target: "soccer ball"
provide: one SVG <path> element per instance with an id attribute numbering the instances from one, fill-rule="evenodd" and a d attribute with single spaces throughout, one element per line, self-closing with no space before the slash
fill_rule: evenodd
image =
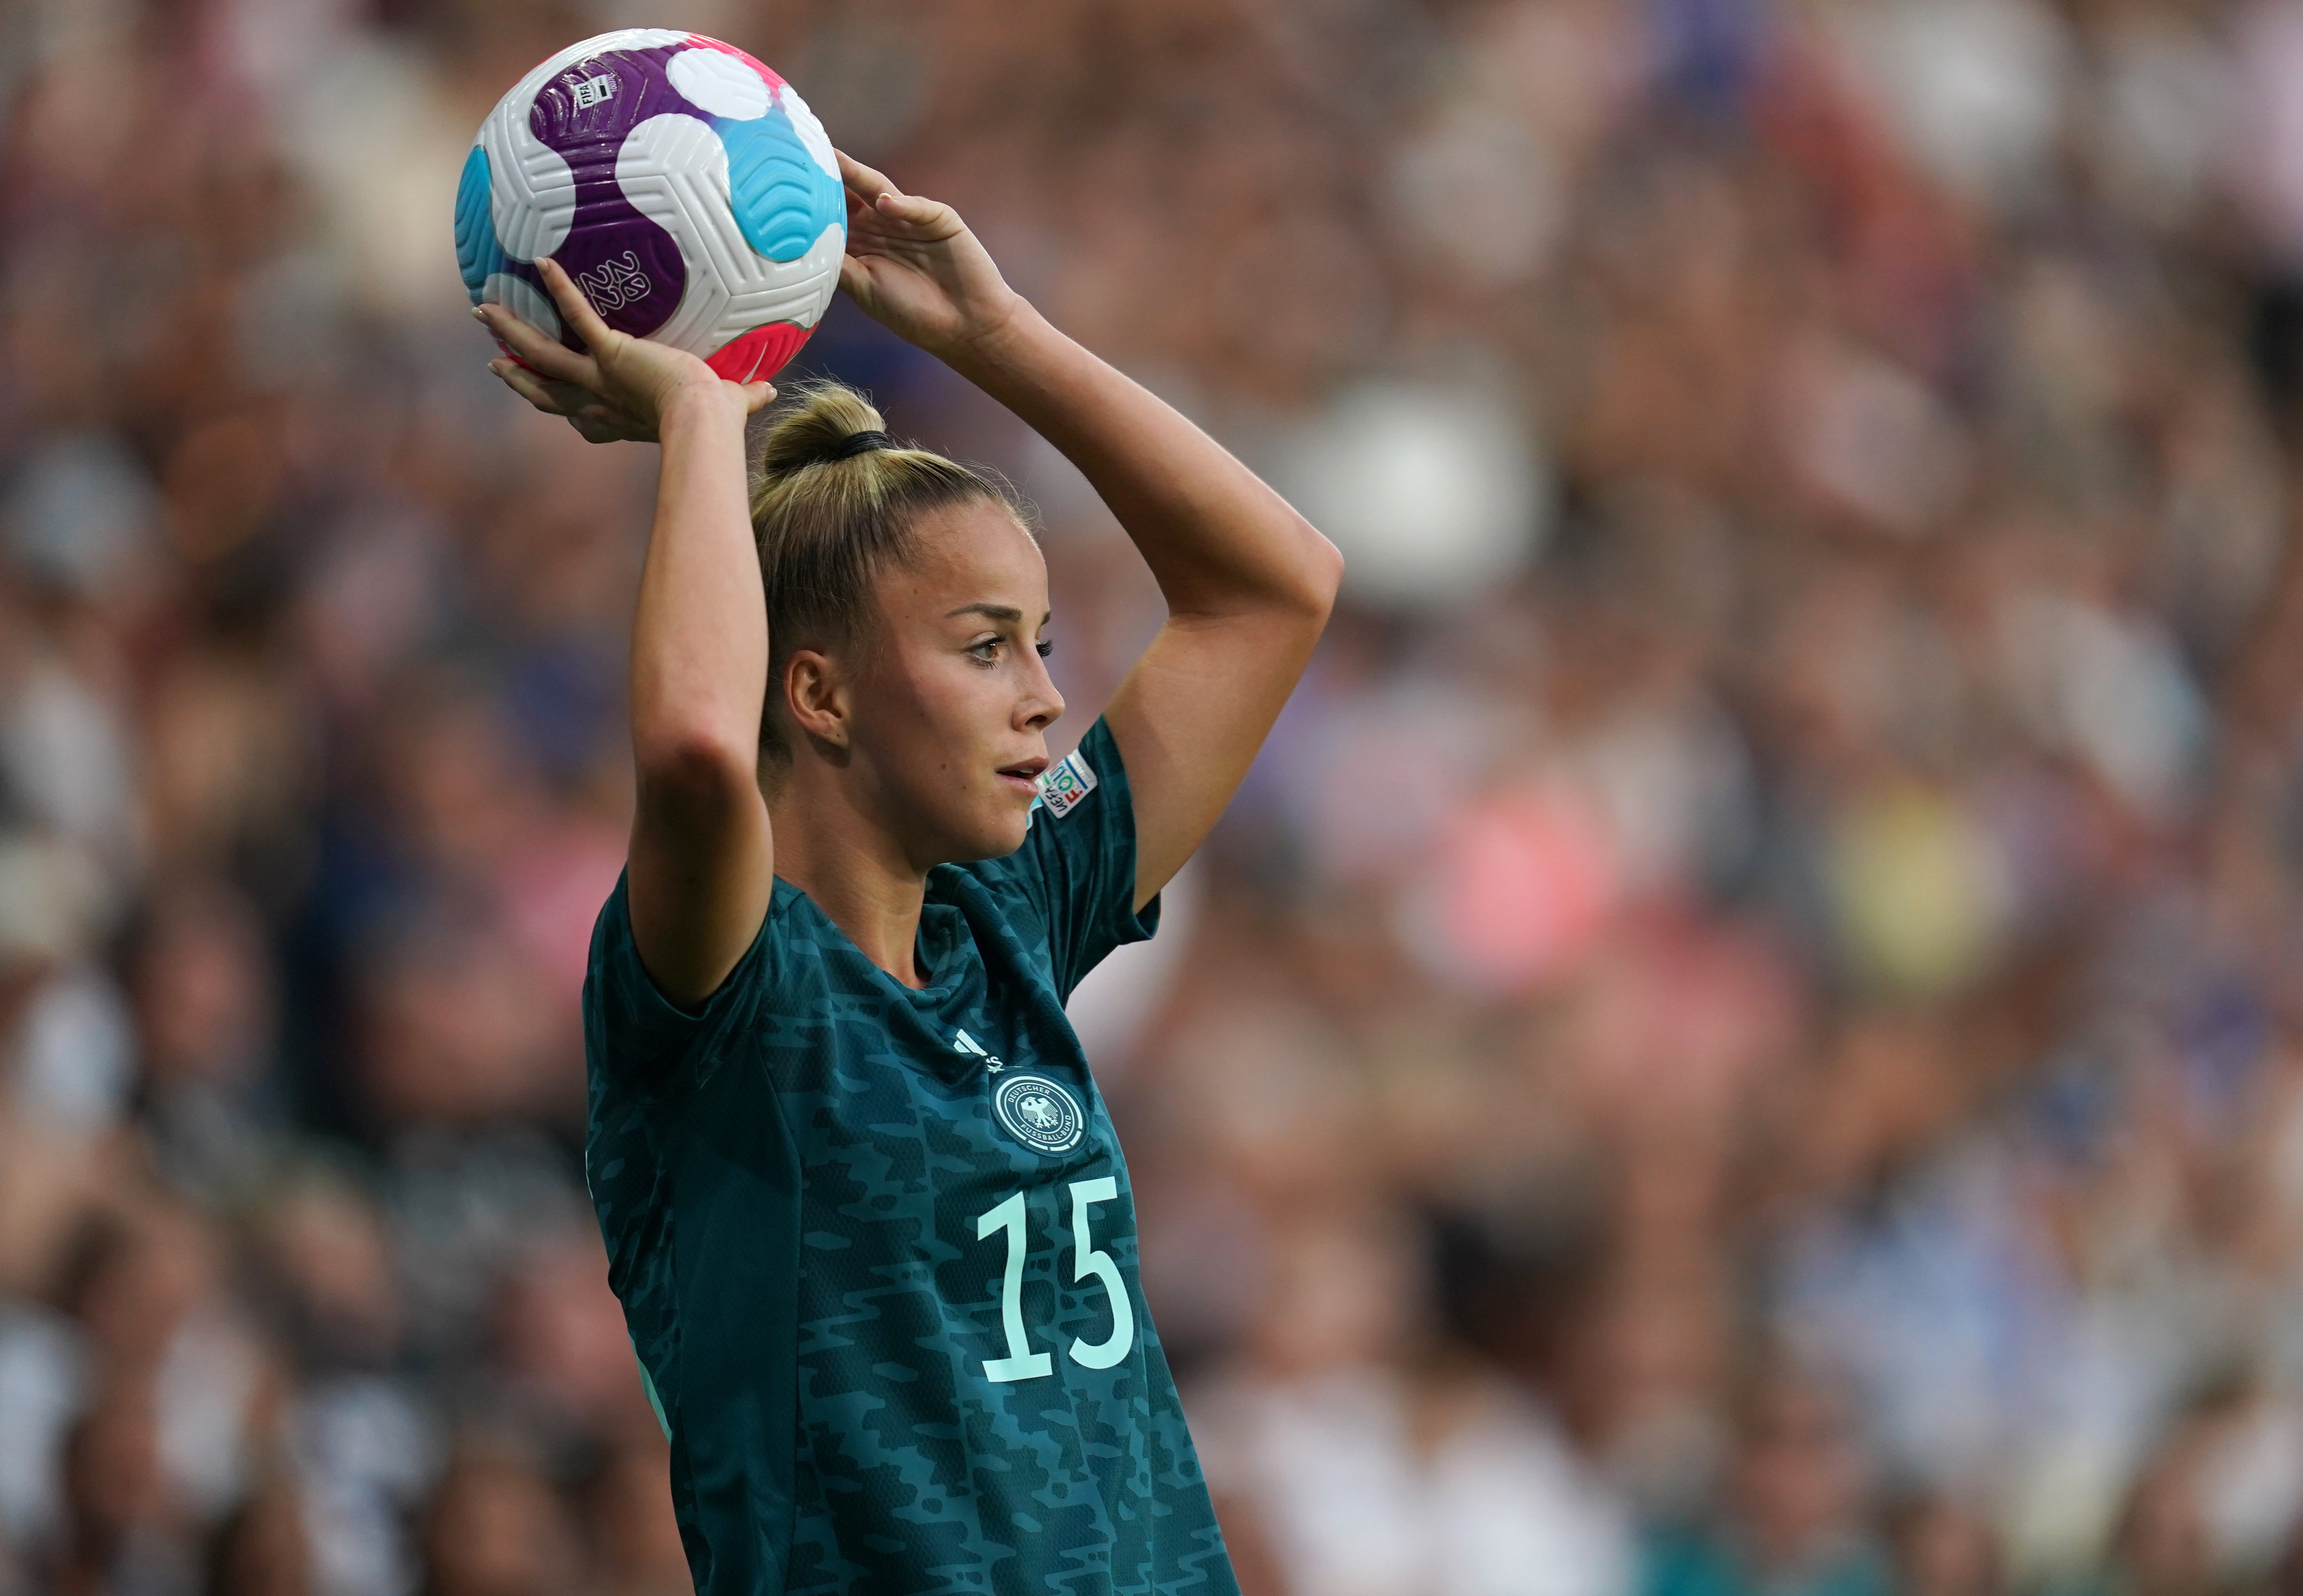
<path id="1" fill-rule="evenodd" d="M 633 28 L 600 35 L 566 48 L 533 69 L 486 116 L 463 169 L 455 207 L 455 248 L 472 303 L 494 302 L 574 350 L 582 342 L 563 326 L 533 262 L 548 254 L 561 265 L 609 326 L 696 353 L 726 379 L 745 383 L 771 376 L 803 346 L 832 298 L 845 247 L 845 198 L 831 143 L 819 121 L 780 76 L 740 49 L 697 34 Z"/>

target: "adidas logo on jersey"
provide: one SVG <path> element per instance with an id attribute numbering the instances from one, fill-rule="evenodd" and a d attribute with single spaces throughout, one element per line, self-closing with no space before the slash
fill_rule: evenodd
<path id="1" fill-rule="evenodd" d="M 985 1060 L 986 1069 L 994 1076 L 1008 1067 L 999 1057 L 990 1054 L 963 1029 L 957 1032 L 953 1044 L 956 1051 Z"/>

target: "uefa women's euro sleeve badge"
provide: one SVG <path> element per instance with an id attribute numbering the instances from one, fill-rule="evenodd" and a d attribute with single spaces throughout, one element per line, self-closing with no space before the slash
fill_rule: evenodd
<path id="1" fill-rule="evenodd" d="M 1094 790 L 1098 781 L 1093 770 L 1076 749 L 1044 772 L 1039 779 L 1039 796 L 1036 806 L 1044 807 L 1054 818 L 1061 819 Z"/>

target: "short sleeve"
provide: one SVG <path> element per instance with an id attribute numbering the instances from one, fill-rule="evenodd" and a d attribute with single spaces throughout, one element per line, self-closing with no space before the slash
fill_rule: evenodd
<path id="1" fill-rule="evenodd" d="M 723 1039 L 745 1026 L 768 981 L 773 911 L 764 916 L 754 942 L 714 992 L 696 1009 L 681 1009 L 663 995 L 640 960 L 628 909 L 628 875 L 620 878 L 595 923 L 583 996 L 586 1060 L 593 1073 L 646 1095 L 660 1095 L 696 1085 L 708 1074 Z"/>
<path id="2" fill-rule="evenodd" d="M 1156 897 L 1139 912 L 1133 907 L 1137 872 L 1135 815 L 1127 773 L 1107 724 L 1100 718 L 1090 729 L 1075 752 L 1050 767 L 1041 778 L 1041 799 L 1033 807 L 1025 842 L 1014 855 L 976 868 L 987 883 L 1022 897 L 1046 929 L 1054 983 L 1062 999 L 1116 947 L 1151 938 L 1157 927 L 1160 904 Z"/>

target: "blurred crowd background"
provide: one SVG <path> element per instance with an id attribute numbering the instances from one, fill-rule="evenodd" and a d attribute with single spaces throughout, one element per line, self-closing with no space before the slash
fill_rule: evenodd
<path id="1" fill-rule="evenodd" d="M 787 72 L 848 149 L 963 210 L 1025 292 L 1293 493 L 1351 559 L 1346 599 L 1312 673 L 1153 943 L 1119 955 L 1075 1003 L 1132 1157 L 1146 1283 L 1251 1596 L 2195 1596 L 2303 1591 L 2303 587 L 2290 486 L 2303 439 L 2303 0 L 21 0 L 0 11 L 0 1592 L 643 1596 L 687 1589 L 664 1469 L 582 1186 L 578 983 L 628 817 L 620 661 L 653 485 L 653 450 L 588 447 L 489 378 L 450 246 L 454 180 L 481 115 L 535 60 L 609 25 L 669 23 L 730 38 Z M 1158 621 L 1157 594 L 1085 485 L 996 407 L 839 304 L 799 363 L 869 387 L 898 432 L 1007 470 L 1041 506 L 1072 741 Z"/>

